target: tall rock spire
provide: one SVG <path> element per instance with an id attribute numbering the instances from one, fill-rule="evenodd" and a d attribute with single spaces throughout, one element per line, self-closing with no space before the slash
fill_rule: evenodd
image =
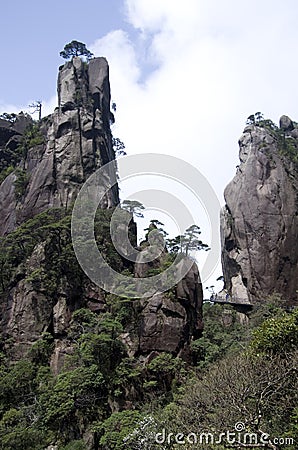
<path id="1" fill-rule="evenodd" d="M 25 139 L 23 152 L 24 156 L 19 163 L 19 173 L 15 171 L 10 174 L 0 186 L 0 206 L 4 220 L 0 220 L 0 234 L 4 234 L 13 230 L 17 225 L 50 207 L 68 207 L 72 205 L 82 185 L 91 174 L 105 164 L 115 159 L 110 128 L 111 115 L 110 108 L 110 95 L 109 72 L 108 64 L 105 58 L 93 58 L 88 64 L 77 57 L 60 67 L 58 78 L 58 105 L 53 114 L 34 125 L 29 138 Z M 113 189 L 106 195 L 100 207 L 105 208 L 114 206 L 119 203 L 118 188 L 116 184 Z M 16 192 L 15 185 L 21 170 L 26 175 L 26 184 L 20 192 Z M 8 144 L 4 139 L 3 148 Z"/>
<path id="2" fill-rule="evenodd" d="M 252 124 L 246 127 L 239 141 L 240 149 L 239 153 L 240 163 L 235 176 L 225 190 L 226 205 L 221 212 L 222 262 L 226 287 L 234 302 L 245 303 L 261 301 L 273 293 L 278 293 L 289 303 L 297 302 L 298 256 L 298 129 L 289 118 L 282 116 L 279 129 L 270 121 L 263 121 L 259 124 Z"/>

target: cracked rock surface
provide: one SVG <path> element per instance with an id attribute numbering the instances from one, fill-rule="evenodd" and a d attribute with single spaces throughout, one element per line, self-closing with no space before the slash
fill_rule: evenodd
<path id="1" fill-rule="evenodd" d="M 298 127 L 286 116 L 281 116 L 280 128 L 273 130 L 266 126 L 250 125 L 246 127 L 239 141 L 239 155 L 240 163 L 235 176 L 225 189 L 225 198 L 226 204 L 222 210 L 221 217 L 222 261 L 226 288 L 236 303 L 254 303 L 259 300 L 263 300 L 273 293 L 279 293 L 287 302 L 294 303 L 297 299 L 298 259 L 298 188 L 297 165 L 298 143 Z"/>
<path id="2" fill-rule="evenodd" d="M 20 164 L 20 168 L 26 172 L 29 182 L 21 196 L 16 195 L 15 189 L 16 173 L 11 173 L 0 186 L 0 210 L 3 218 L 0 222 L 0 235 L 6 234 L 23 222 L 50 207 L 68 207 L 73 203 L 84 181 L 97 169 L 115 159 L 110 128 L 110 92 L 108 63 L 105 58 L 95 58 L 87 65 L 80 58 L 76 57 L 59 68 L 58 80 L 58 95 L 59 105 L 52 114 L 41 121 L 40 130 L 43 136 L 43 142 L 37 145 L 33 145 L 29 148 L 25 157 Z M 14 128 L 7 122 L 1 120 L 0 127 L 1 149 L 5 149 L 7 145 L 12 145 L 12 136 L 20 137 L 25 132 L 24 119 L 17 121 Z M 101 207 L 109 207 L 117 205 L 119 201 L 117 184 L 105 197 Z"/>

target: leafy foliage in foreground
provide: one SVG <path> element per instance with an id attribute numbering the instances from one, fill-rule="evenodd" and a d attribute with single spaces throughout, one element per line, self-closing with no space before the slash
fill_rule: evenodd
<path id="1" fill-rule="evenodd" d="M 236 422 L 244 422 L 247 430 L 260 435 L 261 431 L 280 437 L 298 439 L 297 420 L 297 359 L 298 329 L 297 310 L 286 312 L 280 308 L 278 299 L 274 299 L 249 313 L 249 323 L 239 324 L 239 313 L 228 306 L 204 305 L 205 330 L 202 338 L 192 343 L 195 367 L 170 354 L 151 355 L 146 362 L 129 356 L 122 340 L 124 332 L 137 333 L 138 325 L 137 312 L 128 297 L 110 294 L 106 297 L 107 311 L 95 314 L 82 304 L 73 314 L 64 338 L 69 350 L 65 356 L 63 367 L 57 375 L 51 373 L 49 361 L 53 353 L 55 336 L 52 331 L 44 333 L 31 347 L 22 360 L 12 364 L 9 358 L 9 342 L 5 342 L 0 360 L 0 448 L 7 450 L 41 450 L 52 444 L 58 445 L 58 450 L 87 449 L 82 437 L 88 432 L 94 434 L 94 450 L 161 449 L 155 441 L 155 434 L 165 429 L 167 433 L 197 433 L 210 430 L 216 435 L 228 429 L 233 431 Z M 42 289 L 51 301 L 57 298 L 63 277 L 67 279 L 68 286 L 80 298 L 81 288 L 87 280 L 77 264 L 70 240 L 70 217 L 65 211 L 52 209 L 35 217 L 0 241 L 0 279 L 3 297 L 23 276 L 38 290 Z M 126 267 L 109 240 L 109 218 L 113 211 L 100 211 L 94 228 L 98 245 L 112 263 L 132 275 L 130 267 Z M 44 262 L 32 271 L 26 272 L 25 263 L 39 247 L 45 252 Z M 196 444 L 175 445 L 173 439 L 163 444 L 163 449 L 185 449 L 198 448 Z M 205 444 L 205 448 L 220 450 L 227 447 Z M 286 448 L 294 450 L 294 445 Z"/>
<path id="2" fill-rule="evenodd" d="M 129 357 L 120 337 L 128 324 L 132 333 L 137 333 L 137 322 L 136 313 L 129 298 L 110 294 L 106 296 L 106 311 L 97 314 L 86 308 L 81 297 L 85 285 L 88 281 L 78 264 L 71 244 L 70 215 L 61 209 L 50 209 L 23 224 L 11 234 L 0 240 L 0 294 L 3 298 L 23 279 L 30 283 L 36 292 L 42 292 L 53 305 L 64 285 L 68 285 L 68 296 L 75 295 L 78 309 L 74 311 L 64 339 L 70 349 L 59 374 L 55 376 L 50 370 L 49 363 L 53 352 L 55 335 L 53 331 L 44 333 L 30 348 L 22 361 L 10 363 L 9 352 L 14 342 L 4 340 L 1 361 L 0 402 L 0 448 L 29 450 L 39 450 L 54 442 L 61 448 L 86 448 L 81 438 L 86 431 L 94 429 L 96 443 L 102 439 L 108 442 L 110 438 L 104 437 L 106 428 L 101 426 L 111 415 L 111 403 L 116 402 L 120 405 L 131 404 L 138 410 L 155 396 L 154 392 L 160 393 L 160 400 L 171 394 L 172 382 L 175 377 L 181 381 L 185 375 L 182 370 L 182 361 L 165 354 L 166 364 L 158 360 L 150 367 L 143 367 L 137 359 Z M 131 275 L 132 266 L 127 266 L 115 250 L 110 238 L 110 220 L 113 210 L 99 210 L 95 220 L 95 235 L 98 246 L 112 266 L 122 269 L 127 275 Z M 29 259 L 43 252 L 38 266 L 28 264 Z"/>
<path id="3" fill-rule="evenodd" d="M 297 369 L 298 357 L 297 350 L 298 338 L 297 309 L 289 313 L 275 307 L 261 308 L 269 317 L 256 328 L 249 331 L 250 326 L 239 329 L 232 310 L 208 305 L 206 339 L 218 346 L 216 357 L 197 362 L 201 367 L 195 370 L 181 360 L 164 353 L 154 358 L 145 367 L 136 359 L 128 357 L 126 350 L 119 337 L 123 329 L 122 315 L 116 316 L 107 313 L 98 315 L 87 309 L 77 310 L 73 315 L 68 334 L 68 340 L 74 350 L 66 359 L 64 368 L 58 376 L 51 374 L 48 363 L 53 347 L 53 339 L 48 332 L 32 348 L 25 359 L 10 366 L 6 357 L 2 355 L 0 390 L 0 444 L 5 449 L 39 450 L 54 442 L 59 444 L 59 449 L 86 448 L 82 440 L 82 432 L 89 429 L 96 436 L 94 448 L 106 450 L 139 449 L 161 449 L 160 444 L 155 443 L 155 434 L 165 429 L 165 433 L 198 434 L 211 430 L 215 436 L 228 429 L 233 432 L 235 423 L 244 422 L 247 431 L 260 436 L 263 431 L 274 437 L 297 439 Z M 112 413 L 107 402 L 108 398 L 120 404 L 131 406 Z M 172 437 L 169 442 L 163 442 L 164 449 L 175 449 L 175 442 Z M 252 313 L 251 323 L 261 322 L 260 311 Z M 203 448 L 221 450 L 228 447 L 208 443 Z M 198 447 L 187 442 L 176 447 L 186 450 Z M 237 341 L 242 345 L 232 347 L 230 342 L 235 341 L 236 329 L 240 335 Z M 272 348 L 272 332 L 276 345 Z M 287 447 L 291 450 L 295 448 L 294 444 Z"/>

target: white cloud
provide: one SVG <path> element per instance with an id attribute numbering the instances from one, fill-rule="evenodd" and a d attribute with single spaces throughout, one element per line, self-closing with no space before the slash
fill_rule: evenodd
<path id="1" fill-rule="evenodd" d="M 53 113 L 54 109 L 58 106 L 58 99 L 57 95 L 55 95 L 48 100 L 45 100 L 47 99 L 42 100 L 42 117 L 44 117 L 48 115 Z"/>
<path id="2" fill-rule="evenodd" d="M 36 100 L 32 99 L 25 104 L 27 105 L 20 105 L 6 104 L 0 100 L 0 114 L 5 113 L 3 112 L 12 113 L 18 113 L 21 111 L 31 114 L 34 119 L 38 119 L 38 113 L 33 113 L 33 109 L 28 106 Z M 42 117 L 46 116 L 52 113 L 57 105 L 58 104 L 57 95 L 54 96 L 48 100 L 44 99 L 42 101 Z"/>
<path id="3" fill-rule="evenodd" d="M 131 41 L 130 41 L 127 33 L 122 30 L 115 30 L 98 40 L 90 46 L 90 50 L 97 56 L 107 56 L 111 67 L 115 66 L 117 69 L 114 74 L 112 74 L 118 90 L 125 87 L 128 84 L 132 84 L 137 83 L 140 75 L 140 69 L 137 62 L 136 57 Z"/>
<path id="4" fill-rule="evenodd" d="M 184 0 L 125 0 L 127 22 L 134 27 L 138 37 L 131 41 L 129 35 L 120 30 L 111 33 L 96 42 L 92 48 L 97 56 L 105 55 L 110 63 L 110 75 L 113 98 L 117 104 L 115 135 L 120 137 L 126 144 L 128 153 L 157 152 L 178 156 L 195 165 L 209 180 L 221 201 L 224 188 L 233 176 L 238 159 L 238 140 L 249 114 L 259 111 L 276 122 L 281 114 L 289 114 L 294 119 L 298 117 L 298 91 L 295 87 L 298 73 L 298 63 L 295 50 L 298 37 L 297 20 L 298 6 L 294 0 L 277 1 L 273 0 L 242 2 L 234 0 Z M 148 73 L 143 61 L 150 62 L 154 70 Z"/>
<path id="5" fill-rule="evenodd" d="M 20 105 L 8 104 L 0 100 L 0 114 L 7 113 L 18 113 L 21 111 L 28 111 L 28 105 L 24 106 L 25 105 Z"/>
<path id="6" fill-rule="evenodd" d="M 105 55 L 109 59 L 112 95 L 118 106 L 117 118 L 117 132 L 124 141 L 130 154 L 148 151 L 163 152 L 183 157 L 201 168 L 214 185 L 219 195 L 233 174 L 237 159 L 237 140 L 248 115 L 260 109 L 275 121 L 281 113 L 295 114 L 297 101 L 293 101 L 293 88 L 297 74 L 297 62 L 294 56 L 294 43 L 298 36 L 295 26 L 296 4 L 290 0 L 283 3 L 266 0 L 260 4 L 255 0 L 244 3 L 233 0 L 204 2 L 197 0 L 180 1 L 176 0 L 126 0 L 127 20 L 139 31 L 139 41 L 130 41 L 128 34 L 118 30 L 97 41 L 92 48 L 96 55 Z M 142 61 L 149 57 L 156 69 L 145 78 L 141 71 Z"/>

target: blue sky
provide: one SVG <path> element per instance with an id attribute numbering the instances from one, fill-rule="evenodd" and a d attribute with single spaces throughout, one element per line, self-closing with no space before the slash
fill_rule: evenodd
<path id="1" fill-rule="evenodd" d="M 17 0 L 1 5 L 0 32 L 2 48 L 2 61 L 0 75 L 0 112 L 16 112 L 27 108 L 28 103 L 38 99 L 43 100 L 43 114 L 50 114 L 56 105 L 56 83 L 58 68 L 64 61 L 58 56 L 65 44 L 73 39 L 84 42 L 96 56 L 106 56 L 109 62 L 112 98 L 117 104 L 116 122 L 113 133 L 125 142 L 128 154 L 151 152 L 162 153 L 182 158 L 196 167 L 209 181 L 222 205 L 224 188 L 234 175 L 238 159 L 238 141 L 249 115 L 259 110 L 276 123 L 283 113 L 298 121 L 298 60 L 297 56 L 298 32 L 298 0 L 252 0 L 248 2 L 243 0 L 91 0 L 78 1 L 62 0 L 43 1 L 31 0 L 26 2 Z M 208 242 L 208 232 L 204 231 L 201 238 Z"/>
<path id="2" fill-rule="evenodd" d="M 59 55 L 65 44 L 75 39 L 85 43 L 91 43 L 108 33 L 112 29 L 120 28 L 125 29 L 131 28 L 126 21 L 123 12 L 124 8 L 122 0 L 87 0 L 81 1 L 71 0 L 33 0 L 27 1 L 15 0 L 10 2 L 5 2 L 1 5 L 0 28 L 0 37 L 2 45 L 2 69 L 0 73 L 0 102 L 6 104 L 26 104 L 28 99 L 41 98 L 49 98 L 55 92 L 55 88 L 58 66 L 64 62 Z"/>

